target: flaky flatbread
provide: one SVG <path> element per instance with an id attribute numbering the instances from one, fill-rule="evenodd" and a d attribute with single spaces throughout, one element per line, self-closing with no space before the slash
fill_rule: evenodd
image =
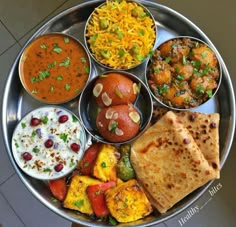
<path id="1" fill-rule="evenodd" d="M 213 169 L 215 173 L 215 178 L 220 178 L 220 171 L 219 138 L 219 122 L 220 118 L 218 113 L 214 113 L 210 114 L 201 113 L 185 111 L 173 111 L 178 117 L 179 119 L 189 131 L 196 143 L 199 147 L 209 164 Z M 153 113 L 153 123 L 154 123 L 168 112 L 168 109 L 160 107 L 155 107 Z"/>
<path id="2" fill-rule="evenodd" d="M 164 213 L 187 195 L 196 189 L 205 184 L 210 180 L 215 178 L 215 173 L 209 165 L 203 154 L 190 133 L 184 126 L 177 116 L 171 111 L 169 111 L 156 123 L 152 126 L 132 144 L 131 155 L 131 161 L 136 173 L 137 178 L 143 186 L 152 203 L 160 213 Z"/>

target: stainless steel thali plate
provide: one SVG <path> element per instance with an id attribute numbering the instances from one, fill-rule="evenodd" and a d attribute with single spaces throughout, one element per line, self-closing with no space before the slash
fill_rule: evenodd
<path id="1" fill-rule="evenodd" d="M 27 44 L 36 37 L 40 35 L 52 32 L 62 32 L 73 36 L 84 43 L 84 29 L 86 21 L 92 11 L 104 1 L 97 0 L 95 1 L 88 1 L 71 8 L 59 14 L 43 25 L 28 41 L 24 48 L 20 51 L 11 68 L 5 88 L 2 107 L 2 125 L 5 144 L 11 161 L 18 175 L 31 193 L 47 207 L 59 215 L 73 222 L 88 226 L 104 226 L 104 223 L 95 223 L 84 215 L 68 210 L 62 208 L 59 202 L 55 203 L 51 202 L 51 194 L 46 185 L 45 182 L 34 179 L 24 174 L 19 168 L 14 160 L 11 149 L 11 140 L 14 129 L 17 123 L 26 113 L 43 105 L 31 97 L 23 88 L 20 81 L 18 71 L 18 64 L 20 56 Z M 228 71 L 220 54 L 219 57 L 223 72 L 221 85 L 217 94 L 213 99 L 194 111 L 209 113 L 217 112 L 220 113 L 220 153 L 221 167 L 223 167 L 229 153 L 233 139 L 235 127 L 235 101 L 233 89 Z M 139 2 L 148 8 L 153 15 L 155 19 L 158 32 L 158 39 L 156 45 L 168 39 L 179 35 L 196 37 L 206 42 L 219 54 L 213 44 L 209 39 L 198 27 L 185 17 L 177 12 L 165 6 L 149 1 L 140 0 Z M 139 221 L 126 224 L 121 224 L 118 226 L 148 226 L 157 224 L 163 222 L 184 210 L 200 197 L 207 189 L 212 182 L 200 188 L 183 199 L 165 214 L 161 215 L 157 213 Z M 67 108 L 78 115 L 78 98 L 60 106 Z M 137 75 L 141 78 L 144 78 L 145 62 L 140 66 L 129 71 Z M 92 77 L 105 71 L 93 61 L 93 68 Z M 87 142 L 87 146 L 92 141 L 90 137 Z"/>

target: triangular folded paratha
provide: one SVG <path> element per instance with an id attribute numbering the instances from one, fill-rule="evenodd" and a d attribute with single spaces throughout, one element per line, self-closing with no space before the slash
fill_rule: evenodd
<path id="1" fill-rule="evenodd" d="M 219 179 L 220 177 L 220 166 L 219 143 L 219 124 L 220 118 L 218 113 L 212 113 L 210 114 L 194 112 L 184 111 L 173 111 L 178 117 L 191 134 L 196 143 L 199 147 L 203 154 L 206 159 L 215 172 L 215 177 Z M 153 122 L 155 122 L 168 112 L 168 109 L 160 107 L 154 107 L 153 116 Z"/>
<path id="2" fill-rule="evenodd" d="M 215 178 L 215 173 L 208 163 L 200 149 L 197 145 L 189 131 L 184 126 L 177 116 L 171 111 L 169 111 L 156 123 L 148 129 L 132 144 L 131 157 L 131 161 L 136 173 L 137 178 L 146 191 L 152 203 L 160 213 L 164 213 L 191 192 L 205 184 L 210 180 Z"/>

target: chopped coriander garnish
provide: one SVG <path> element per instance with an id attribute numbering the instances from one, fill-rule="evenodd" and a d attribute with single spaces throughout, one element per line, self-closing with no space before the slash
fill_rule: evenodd
<path id="1" fill-rule="evenodd" d="M 150 50 L 152 51 L 149 51 L 148 56 L 151 57 L 153 56 L 154 52 L 154 50 Z"/>
<path id="2" fill-rule="evenodd" d="M 117 34 L 119 39 L 122 39 L 124 36 L 124 34 L 118 31 Z"/>
<path id="3" fill-rule="evenodd" d="M 38 92 L 36 89 L 32 90 L 31 94 L 32 93 L 33 94 L 37 94 Z"/>
<path id="4" fill-rule="evenodd" d="M 202 84 L 198 84 L 196 87 L 196 91 L 199 93 L 204 94 L 204 88 Z"/>
<path id="5" fill-rule="evenodd" d="M 75 202 L 74 201 L 73 205 L 79 207 L 77 208 L 81 208 L 84 204 L 84 200 L 79 200 Z"/>
<path id="6" fill-rule="evenodd" d="M 41 81 L 45 79 L 45 78 L 50 76 L 50 72 L 46 70 L 45 71 L 41 71 L 39 74 L 39 80 L 41 80 Z"/>
<path id="7" fill-rule="evenodd" d="M 193 63 L 194 69 L 198 71 L 200 69 L 201 63 L 200 61 L 191 61 L 192 65 Z"/>
<path id="8" fill-rule="evenodd" d="M 51 202 L 56 203 L 58 201 L 55 197 L 51 197 Z"/>
<path id="9" fill-rule="evenodd" d="M 19 148 L 19 144 L 15 141 L 15 147 L 18 148 Z"/>
<path id="10" fill-rule="evenodd" d="M 70 168 L 76 165 L 76 163 L 75 162 L 71 162 L 69 166 Z"/>
<path id="11" fill-rule="evenodd" d="M 48 65 L 49 70 L 50 69 L 56 66 L 56 61 L 52 62 L 52 63 Z"/>
<path id="12" fill-rule="evenodd" d="M 47 49 L 47 46 L 45 44 L 41 44 L 40 47 L 42 49 Z"/>
<path id="13" fill-rule="evenodd" d="M 26 123 L 22 122 L 21 125 L 23 129 L 26 127 Z"/>
<path id="14" fill-rule="evenodd" d="M 32 139 L 33 138 L 38 134 L 35 133 L 37 132 L 33 130 L 31 134 Z"/>
<path id="15" fill-rule="evenodd" d="M 166 63 L 169 63 L 171 61 L 171 57 L 166 57 L 165 60 Z"/>
<path id="16" fill-rule="evenodd" d="M 31 83 L 35 83 L 38 82 L 38 78 L 34 77 L 31 78 Z"/>
<path id="17" fill-rule="evenodd" d="M 117 221 L 111 216 L 110 215 L 108 219 L 110 224 L 114 226 L 117 225 Z"/>
<path id="18" fill-rule="evenodd" d="M 46 168 L 42 171 L 45 172 L 51 172 L 51 169 L 50 168 Z"/>
<path id="19" fill-rule="evenodd" d="M 78 122 L 78 120 L 73 114 L 72 117 L 72 122 Z"/>
<path id="20" fill-rule="evenodd" d="M 61 53 L 62 49 L 60 48 L 58 44 L 54 44 L 53 49 L 53 51 L 57 53 L 57 54 Z"/>
<path id="21" fill-rule="evenodd" d="M 114 121 L 113 120 L 110 124 L 109 130 L 110 129 L 109 131 L 111 132 L 115 132 L 115 131 L 118 126 L 118 122 Z"/>
<path id="22" fill-rule="evenodd" d="M 107 166 L 105 162 L 102 162 L 101 165 L 101 167 L 106 168 Z"/>
<path id="23" fill-rule="evenodd" d="M 37 146 L 35 147 L 34 147 L 32 151 L 35 153 L 39 153 L 40 151 L 40 150 Z"/>
<path id="24" fill-rule="evenodd" d="M 82 57 L 80 58 L 82 63 L 86 63 L 87 62 L 85 57 Z"/>
<path id="25" fill-rule="evenodd" d="M 65 37 L 64 40 L 65 43 L 69 43 L 70 39 L 67 37 Z"/>
<path id="26" fill-rule="evenodd" d="M 62 139 L 65 143 L 67 140 L 68 135 L 65 133 L 61 133 L 60 135 L 60 139 Z"/>
<path id="27" fill-rule="evenodd" d="M 184 76 L 181 74 L 179 74 L 175 77 L 179 80 L 184 80 Z"/>
<path id="28" fill-rule="evenodd" d="M 153 69 L 154 73 L 160 73 L 162 70 L 162 68 L 155 68 Z"/>
<path id="29" fill-rule="evenodd" d="M 56 79 L 61 81 L 63 79 L 62 75 L 58 75 Z"/>
<path id="30" fill-rule="evenodd" d="M 84 69 L 85 73 L 89 73 L 90 70 L 88 66 L 85 66 Z"/>
<path id="31" fill-rule="evenodd" d="M 213 94 L 212 90 L 207 90 L 206 92 L 209 98 L 210 98 L 214 95 Z"/>
<path id="32" fill-rule="evenodd" d="M 162 84 L 164 85 L 160 88 L 158 88 L 158 92 L 160 95 L 164 93 L 167 93 L 169 88 L 170 87 L 166 84 Z"/>
<path id="33" fill-rule="evenodd" d="M 63 66 L 67 68 L 69 67 L 70 63 L 70 58 L 68 57 L 62 61 L 59 65 L 59 66 Z"/>
<path id="34" fill-rule="evenodd" d="M 71 86 L 67 84 L 66 83 L 64 87 L 65 89 L 65 90 L 69 91 L 71 87 Z"/>
<path id="35" fill-rule="evenodd" d="M 203 59 L 206 58 L 208 53 L 205 51 L 204 50 L 201 54 L 201 55 Z"/>
<path id="36" fill-rule="evenodd" d="M 47 124 L 49 119 L 48 118 L 47 116 L 44 116 L 41 120 L 43 124 Z"/>

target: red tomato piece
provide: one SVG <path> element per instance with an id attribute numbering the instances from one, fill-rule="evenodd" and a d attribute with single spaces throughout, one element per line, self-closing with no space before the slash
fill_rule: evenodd
<path id="1" fill-rule="evenodd" d="M 101 143 L 96 143 L 94 144 L 93 144 L 86 150 L 82 159 L 80 162 L 78 167 L 80 171 L 83 175 L 91 175 L 93 166 L 98 154 L 100 147 Z"/>
<path id="2" fill-rule="evenodd" d="M 87 187 L 87 191 L 88 197 L 91 203 L 93 210 L 97 217 L 104 217 L 108 215 L 109 213 L 109 211 L 106 204 L 104 192 L 108 189 L 116 185 L 116 182 L 112 181 L 104 183 L 89 186 Z"/>
<path id="3" fill-rule="evenodd" d="M 63 201 L 65 197 L 67 192 L 66 179 L 67 178 L 63 177 L 55 180 L 50 180 L 49 183 L 49 187 L 51 192 L 55 198 L 61 201 Z"/>

